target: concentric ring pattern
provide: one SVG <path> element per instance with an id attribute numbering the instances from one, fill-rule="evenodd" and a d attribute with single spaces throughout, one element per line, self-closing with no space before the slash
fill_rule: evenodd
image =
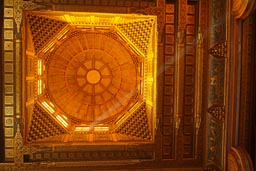
<path id="1" fill-rule="evenodd" d="M 55 45 L 55 49 L 51 53 L 46 64 L 47 76 L 47 81 L 46 85 L 50 99 L 57 107 L 59 111 L 69 116 L 71 116 L 83 121 L 85 123 L 100 122 L 113 117 L 117 117 L 125 112 L 134 102 L 135 95 L 137 92 L 138 69 L 134 63 L 132 56 L 121 40 L 115 39 L 107 34 L 94 32 L 77 32 L 64 39 L 60 45 Z"/>

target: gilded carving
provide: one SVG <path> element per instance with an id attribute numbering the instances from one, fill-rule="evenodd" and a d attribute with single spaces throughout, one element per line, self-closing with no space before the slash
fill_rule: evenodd
<path id="1" fill-rule="evenodd" d="M 121 134 L 125 134 L 125 135 L 137 137 L 149 140 L 153 138 L 152 137 L 150 130 L 148 119 L 147 117 L 146 106 L 147 105 L 143 104 L 133 113 L 135 114 L 132 115 L 124 122 L 117 128 L 116 132 Z"/>
<path id="2" fill-rule="evenodd" d="M 23 10 L 29 10 L 42 9 L 46 9 L 51 6 L 47 5 L 47 3 L 46 3 L 43 5 L 33 2 L 32 0 L 26 1 L 23 0 L 22 7 Z"/>
<path id="3" fill-rule="evenodd" d="M 12 29 L 13 27 L 13 19 L 4 19 L 4 28 L 8 28 Z"/>
<path id="4" fill-rule="evenodd" d="M 5 106 L 4 108 L 6 109 L 4 111 L 6 116 L 12 116 L 14 114 L 13 109 L 13 107 L 11 106 Z"/>
<path id="5" fill-rule="evenodd" d="M 181 27 L 179 26 L 177 34 L 177 43 L 179 44 L 183 44 L 185 39 L 185 30 L 181 29 Z"/>
<path id="6" fill-rule="evenodd" d="M 17 27 L 17 31 L 19 34 L 20 30 L 20 27 L 22 19 L 22 10 L 32 10 L 41 8 L 45 8 L 46 6 L 39 5 L 30 0 L 31 1 L 15 0 L 14 1 L 14 14 L 13 16 Z"/>
<path id="7" fill-rule="evenodd" d="M 203 36 L 200 25 L 198 28 L 197 41 L 197 43 L 199 47 L 200 49 L 203 44 Z M 201 48 L 201 50 L 202 50 L 202 49 Z"/>
<path id="8" fill-rule="evenodd" d="M 201 123 L 201 118 L 200 114 L 197 114 L 195 117 L 195 123 L 196 135 L 198 135 L 199 130 Z"/>
<path id="9" fill-rule="evenodd" d="M 5 117 L 5 126 L 13 126 L 14 124 L 14 122 L 13 117 Z"/>
<path id="10" fill-rule="evenodd" d="M 18 123 L 17 128 L 14 140 L 15 145 L 14 148 L 15 148 L 14 159 L 15 163 L 19 164 L 20 162 L 20 164 L 24 162 L 24 157 L 23 159 L 24 154 L 28 154 L 31 155 L 37 152 L 41 152 L 43 151 L 45 152 L 50 150 L 50 148 L 48 147 L 34 147 L 24 146 L 23 144 L 23 140 L 19 124 Z"/>
<path id="11" fill-rule="evenodd" d="M 5 94 L 13 94 L 14 90 L 13 92 L 14 88 L 13 90 L 13 85 L 6 85 L 4 86 L 5 88 Z"/>
<path id="12" fill-rule="evenodd" d="M 175 134 L 177 135 L 180 127 L 181 117 L 180 115 L 176 114 L 175 117 L 174 121 L 175 123 Z"/>
<path id="13" fill-rule="evenodd" d="M 17 30 L 18 34 L 20 30 L 20 26 L 22 19 L 22 6 L 23 0 L 15 0 L 14 3 L 14 19 L 16 24 Z"/>
<path id="14" fill-rule="evenodd" d="M 197 40 L 197 47 L 196 62 L 196 68 L 195 85 L 196 89 L 195 96 L 196 101 L 195 104 L 195 121 L 196 135 L 198 135 L 198 132 L 201 124 L 202 106 L 201 107 L 202 101 L 202 93 L 203 69 L 203 36 L 201 31 L 201 27 L 199 25 L 198 29 Z"/>
<path id="15" fill-rule="evenodd" d="M 28 11 L 24 15 L 31 33 L 26 34 L 28 38 L 32 37 L 37 58 L 25 57 L 26 64 L 31 66 L 33 60 L 35 68 L 38 68 L 36 72 L 31 71 L 27 73 L 26 78 L 31 78 L 29 74 L 33 73 L 38 80 L 32 80 L 26 82 L 26 94 L 36 94 L 38 98 L 42 94 L 46 96 L 44 100 L 40 98 L 36 103 L 33 103 L 33 110 L 30 109 L 31 106 L 27 106 L 26 110 L 31 114 L 31 118 L 26 120 L 30 125 L 27 129 L 24 139 L 26 143 L 35 144 L 57 142 L 65 143 L 69 141 L 88 144 L 92 142 L 106 142 L 135 140 L 139 143 L 146 141 L 153 141 L 153 137 L 150 126 L 154 127 L 153 118 L 153 109 L 137 112 L 137 110 L 145 98 L 146 105 L 153 105 L 154 95 L 154 90 L 156 82 L 153 77 L 156 57 L 156 17 L 152 16 L 129 14 L 118 15 L 111 14 L 81 13 L 79 14 L 69 13 L 59 16 L 51 12 Z M 68 84 L 62 82 L 63 76 L 61 70 L 65 70 Z M 72 91 L 67 92 L 61 86 L 70 87 Z M 71 60 L 70 65 L 66 65 L 67 60 Z M 71 59 L 70 55 L 78 59 L 76 60 Z M 31 81 L 36 89 L 31 88 Z M 51 72 L 42 72 L 43 67 L 44 69 Z M 28 104 L 30 99 L 26 99 L 26 104 Z M 143 86 L 136 86 L 143 82 Z M 143 75 L 138 74 L 143 70 Z M 52 17 L 46 17 L 49 13 Z M 72 52 L 68 49 L 72 46 Z M 136 117 L 132 114 L 136 111 Z M 73 97 L 70 102 L 70 95 Z M 84 97 L 79 95 L 84 93 Z M 132 120 L 129 115 L 133 115 Z M 72 131 L 72 136 L 68 135 Z M 144 67 L 141 68 L 143 61 Z M 41 28 L 46 30 L 40 31 Z M 120 57 L 117 56 L 121 53 Z"/>
<path id="16" fill-rule="evenodd" d="M 13 38 L 13 30 L 4 30 L 4 39 L 7 39 L 12 40 Z"/>
<path id="17" fill-rule="evenodd" d="M 12 103 L 14 102 L 13 99 L 14 99 L 13 96 L 5 96 L 4 100 L 5 98 L 5 101 L 4 101 L 6 105 L 14 104 Z"/>
<path id="18" fill-rule="evenodd" d="M 13 50 L 13 42 L 11 41 L 4 41 L 4 50 Z"/>
<path id="19" fill-rule="evenodd" d="M 13 6 L 13 0 L 4 0 L 4 5 L 7 6 Z"/>
<path id="20" fill-rule="evenodd" d="M 5 73 L 4 78 L 5 83 L 13 83 L 14 82 L 13 78 L 13 74 L 6 74 Z"/>
<path id="21" fill-rule="evenodd" d="M 4 66 L 4 71 L 7 72 L 13 72 L 14 68 L 13 70 L 13 64 L 11 63 L 5 63 Z"/>
<path id="22" fill-rule="evenodd" d="M 5 146 L 6 148 L 13 147 L 14 147 L 14 142 L 13 138 L 5 138 Z"/>
<path id="23" fill-rule="evenodd" d="M 222 122 L 224 121 L 225 117 L 225 110 L 224 106 L 216 104 L 214 105 L 213 105 L 208 109 L 208 113 L 211 114 L 212 117 Z"/>
<path id="24" fill-rule="evenodd" d="M 4 60 L 5 62 L 9 61 L 13 61 L 13 52 L 4 52 Z"/>
<path id="25" fill-rule="evenodd" d="M 209 50 L 209 53 L 213 56 L 219 58 L 225 58 L 227 54 L 227 42 L 225 41 L 223 42 L 218 43 Z"/>
<path id="26" fill-rule="evenodd" d="M 14 150 L 12 149 L 5 149 L 5 158 L 13 158 L 14 156 Z"/>
<path id="27" fill-rule="evenodd" d="M 6 85 L 4 86 L 5 88 L 5 94 L 13 94 L 14 90 L 13 92 L 13 85 Z"/>
<path id="28" fill-rule="evenodd" d="M 159 33 L 158 33 L 160 38 L 161 37 L 162 37 L 163 32 L 165 24 L 165 16 L 164 7 L 151 7 L 147 8 L 144 8 L 135 10 L 136 13 L 141 13 L 149 15 L 156 15 L 157 17 L 157 25 Z"/>
<path id="29" fill-rule="evenodd" d="M 13 128 L 6 128 L 4 129 L 5 131 L 5 137 L 13 137 L 14 136 L 14 132 Z"/>
<path id="30" fill-rule="evenodd" d="M 4 17 L 8 17 L 6 18 L 11 17 L 9 18 L 13 17 L 13 8 L 4 8 Z"/>

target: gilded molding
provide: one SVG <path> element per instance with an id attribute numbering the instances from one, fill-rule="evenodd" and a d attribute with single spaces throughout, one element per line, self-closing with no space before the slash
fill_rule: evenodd
<path id="1" fill-rule="evenodd" d="M 195 96 L 196 101 L 195 104 L 195 121 L 196 135 L 198 135 L 199 127 L 200 129 L 202 110 L 202 91 L 203 83 L 202 85 L 203 79 L 203 37 L 200 26 L 199 26 L 198 30 L 197 39 L 197 46 L 196 63 L 196 69 L 195 84 L 196 89 Z"/>

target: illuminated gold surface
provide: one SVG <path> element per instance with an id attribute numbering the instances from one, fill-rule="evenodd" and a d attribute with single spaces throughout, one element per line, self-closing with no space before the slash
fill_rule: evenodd
<path id="1" fill-rule="evenodd" d="M 7 17 L 13 17 L 13 8 L 4 8 L 4 16 Z"/>
<path id="2" fill-rule="evenodd" d="M 5 149 L 5 157 L 8 158 L 13 158 L 14 156 L 14 150 L 12 149 Z"/>
<path id="3" fill-rule="evenodd" d="M 111 37 L 98 33 L 88 33 L 80 32 L 70 38 L 68 37 L 62 42 L 60 46 L 54 46 L 56 50 L 51 53 L 49 58 L 49 62 L 46 66 L 48 71 L 47 78 L 48 78 L 47 85 L 52 102 L 54 103 L 66 114 L 86 122 L 87 124 L 91 122 L 96 122 L 98 123 L 110 117 L 121 114 L 132 102 L 133 97 L 137 92 L 137 72 L 138 68 L 134 65 L 133 60 L 128 50 L 123 46 L 121 42 L 115 40 Z M 75 47 L 72 50 L 68 47 Z"/>
<path id="4" fill-rule="evenodd" d="M 26 102 L 28 114 L 31 121 L 27 128 L 29 135 L 26 140 L 32 142 L 46 138 L 52 133 L 51 128 L 59 124 L 58 129 L 52 136 L 57 136 L 63 134 L 67 131 L 76 133 L 81 132 L 88 134 L 106 134 L 104 141 L 113 141 L 112 136 L 106 136 L 111 133 L 116 136 L 115 141 L 126 140 L 135 138 L 141 141 L 151 141 L 153 136 L 152 127 L 154 123 L 155 112 L 156 86 L 155 78 L 156 54 L 156 30 L 155 26 L 156 18 L 151 16 L 125 15 L 90 13 L 67 13 L 57 12 L 49 18 L 47 13 L 41 12 L 29 12 L 26 16 L 28 26 L 30 30 L 27 41 L 30 48 L 26 49 L 26 60 L 25 64 L 32 68 L 26 68 L 27 101 Z M 97 136 L 93 138 L 90 136 L 85 136 L 83 142 L 92 142 L 102 140 Z M 43 23 L 40 25 L 46 29 L 42 32 L 47 32 L 51 33 L 46 35 L 38 31 L 37 23 Z M 37 136 L 38 131 L 45 132 L 42 136 Z M 77 141 L 73 138 L 66 138 L 66 141 Z M 35 123 L 43 124 L 39 127 L 32 126 Z M 31 100 L 36 93 L 36 101 Z M 31 105 L 37 106 L 31 109 Z M 53 123 L 51 119 L 54 119 L 56 123 Z M 134 126 L 129 126 L 131 122 Z M 51 133 L 47 134 L 46 130 Z M 34 52 L 30 50 L 34 48 Z M 47 112 L 49 116 L 45 116 Z M 48 125 L 43 125 L 48 122 Z"/>
<path id="5" fill-rule="evenodd" d="M 93 69 L 93 70 L 88 71 L 86 75 L 86 77 L 87 81 L 91 84 L 95 84 L 99 82 L 101 78 L 100 72 L 96 70 Z"/>
<path id="6" fill-rule="evenodd" d="M 4 28 L 13 28 L 13 19 L 4 19 Z"/>

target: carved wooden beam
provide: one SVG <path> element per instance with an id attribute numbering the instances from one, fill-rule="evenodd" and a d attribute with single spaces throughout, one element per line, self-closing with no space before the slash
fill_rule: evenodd
<path id="1" fill-rule="evenodd" d="M 184 46 L 185 30 L 186 26 L 187 2 L 186 0 L 180 0 L 178 6 L 178 27 L 176 48 L 175 65 L 175 74 L 176 72 L 175 80 L 176 86 L 175 97 L 176 101 L 175 106 L 175 123 L 176 135 L 178 132 L 178 128 L 179 130 L 181 118 L 183 114 L 182 113 L 182 105 L 183 99 L 182 101 L 183 93 L 183 85 L 182 87 L 184 80 L 183 81 L 184 59 Z"/>
<path id="2" fill-rule="evenodd" d="M 186 25 L 187 5 L 187 0 L 179 0 L 178 3 L 178 28 L 176 38 L 176 42 L 175 69 L 175 95 L 174 100 L 175 98 L 174 111 L 174 121 L 176 147 L 175 149 L 176 157 L 179 157 L 176 155 L 179 155 L 180 151 L 178 150 L 179 148 L 178 146 L 181 144 L 180 141 L 183 141 L 177 137 L 179 137 L 179 132 L 181 121 L 183 117 L 183 98 L 184 91 L 183 93 L 184 87 L 184 67 L 185 47 L 185 33 Z"/>

